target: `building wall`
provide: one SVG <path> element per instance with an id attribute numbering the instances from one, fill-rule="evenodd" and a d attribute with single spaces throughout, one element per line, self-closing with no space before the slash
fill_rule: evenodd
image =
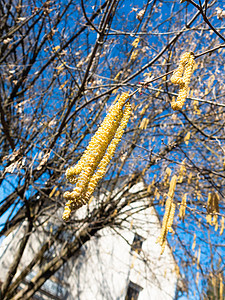
<path id="1" fill-rule="evenodd" d="M 160 256 L 161 248 L 156 242 L 160 232 L 160 224 L 157 215 L 152 207 L 144 211 L 143 214 L 136 215 L 136 219 L 133 223 L 133 228 L 114 231 L 112 228 L 106 228 L 102 230 L 97 238 L 93 238 L 85 246 L 82 254 L 71 268 L 71 273 L 68 280 L 72 294 L 72 299 L 78 299 L 82 300 L 91 299 L 95 299 L 100 300 L 125 299 L 129 283 L 130 282 L 134 283 L 143 289 L 139 293 L 138 300 L 142 300 L 161 299 L 166 300 L 174 299 L 177 281 L 177 276 L 175 270 L 176 265 L 172 255 L 171 250 L 167 244 L 164 254 Z M 133 250 L 131 246 L 135 235 L 134 232 L 139 235 L 146 238 L 142 245 L 142 250 L 139 254 Z M 145 218 L 148 218 L 149 227 L 147 231 L 145 227 Z"/>
<path id="2" fill-rule="evenodd" d="M 122 217 L 126 216 L 126 223 L 122 223 L 122 228 L 104 228 L 101 231 L 82 247 L 79 257 L 76 260 L 72 259 L 55 277 L 61 280 L 61 285 L 49 280 L 42 288 L 56 296 L 70 300 L 74 299 L 85 300 L 93 299 L 98 300 L 114 300 L 125 299 L 129 286 L 131 288 L 140 288 L 139 293 L 138 300 L 145 300 L 158 299 L 169 300 L 174 298 L 177 281 L 177 276 L 175 270 L 176 265 L 170 247 L 166 246 L 164 254 L 160 256 L 161 247 L 155 242 L 160 233 L 160 223 L 153 206 L 143 210 L 141 209 L 146 203 L 146 199 L 143 200 L 136 202 L 125 209 L 122 213 Z M 9 266 L 13 260 L 13 256 L 24 233 L 24 223 L 18 228 L 9 234 L 0 246 L 0 280 L 3 281 L 6 275 Z M 44 226 L 40 226 L 29 241 L 28 246 L 25 251 L 18 269 L 18 273 L 27 265 L 43 243 L 46 237 L 44 231 Z M 142 237 L 143 241 L 140 252 L 132 248 L 132 244 L 135 236 Z M 142 187 L 139 183 L 130 192 L 134 193 Z M 52 217 L 47 224 L 53 224 L 57 225 L 56 221 Z M 129 215 L 130 211 L 129 207 L 137 212 L 133 215 Z M 28 282 L 35 273 L 27 277 Z M 43 294 L 43 300 L 49 297 Z M 79 213 L 82 215 L 82 208 Z"/>

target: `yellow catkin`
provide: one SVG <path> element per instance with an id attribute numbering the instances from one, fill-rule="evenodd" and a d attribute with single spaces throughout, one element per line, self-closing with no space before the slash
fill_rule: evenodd
<path id="1" fill-rule="evenodd" d="M 194 237 L 192 247 L 193 252 L 194 251 L 196 244 L 196 234 L 194 232 Z"/>
<path id="2" fill-rule="evenodd" d="M 152 192 L 152 190 L 155 186 L 156 179 L 157 175 L 155 174 L 151 183 L 151 184 L 148 185 L 147 191 L 148 193 Z"/>
<path id="3" fill-rule="evenodd" d="M 147 188 L 147 192 L 150 193 L 152 188 L 152 185 L 150 183 Z"/>
<path id="4" fill-rule="evenodd" d="M 207 214 L 206 219 L 209 224 L 212 225 L 211 222 L 212 218 L 211 216 L 212 208 L 211 210 L 212 204 L 212 193 L 210 193 L 208 194 L 207 207 Z"/>
<path id="5" fill-rule="evenodd" d="M 214 224 L 215 225 L 215 231 L 217 231 L 218 230 L 218 226 L 220 226 L 218 225 L 218 222 L 216 217 L 216 223 Z M 216 216 L 217 217 L 217 216 Z"/>
<path id="6" fill-rule="evenodd" d="M 220 194 L 216 193 L 214 195 L 214 207 L 216 212 L 219 212 L 219 199 L 220 201 L 219 195 Z"/>
<path id="7" fill-rule="evenodd" d="M 137 38 L 133 41 L 132 46 L 135 48 L 137 48 L 138 45 L 140 40 L 141 39 Z"/>
<path id="8" fill-rule="evenodd" d="M 114 78 L 114 80 L 118 80 L 120 76 L 122 73 L 122 71 L 119 71 Z"/>
<path id="9" fill-rule="evenodd" d="M 146 129 L 148 125 L 149 121 L 149 119 L 145 118 L 143 118 L 139 128 L 142 129 Z"/>
<path id="10" fill-rule="evenodd" d="M 224 288 L 223 281 L 223 277 L 221 273 L 219 275 L 219 281 L 220 279 L 219 284 L 219 292 L 220 294 L 219 299 L 222 300 L 224 299 L 223 294 Z"/>
<path id="11" fill-rule="evenodd" d="M 63 217 L 65 221 L 69 220 L 70 215 L 72 211 L 77 209 L 88 202 L 99 180 L 104 176 L 106 167 L 114 153 L 117 145 L 121 138 L 130 116 L 131 112 L 131 107 L 129 103 L 125 105 L 125 108 L 123 112 L 123 106 L 129 97 L 129 93 L 123 93 L 112 107 L 99 128 L 91 140 L 84 153 L 75 167 L 71 167 L 67 169 L 66 174 L 67 179 L 72 183 L 76 185 L 72 192 L 68 191 L 64 193 L 64 197 L 67 201 Z"/>
<path id="12" fill-rule="evenodd" d="M 140 112 L 140 115 L 144 115 L 146 111 L 149 107 L 149 104 L 146 104 L 142 109 Z"/>
<path id="13" fill-rule="evenodd" d="M 110 161 L 114 155 L 116 148 L 121 139 L 128 122 L 131 114 L 131 107 L 130 103 L 126 103 L 123 115 L 121 122 L 117 130 L 113 139 L 107 149 L 106 153 L 100 162 L 97 170 L 90 180 L 85 197 L 85 200 L 88 201 L 88 200 L 93 193 L 100 179 L 102 179 L 106 172 L 106 169 Z"/>
<path id="14" fill-rule="evenodd" d="M 191 134 L 189 131 L 184 138 L 185 144 L 188 145 L 191 135 Z"/>
<path id="15" fill-rule="evenodd" d="M 173 231 L 172 226 L 174 217 L 175 211 L 176 206 L 174 202 L 171 203 L 171 207 L 170 214 L 168 220 L 167 228 L 169 232 L 173 233 Z"/>
<path id="16" fill-rule="evenodd" d="M 216 288 L 216 276 L 212 275 L 212 286 L 214 287 L 214 291 Z"/>
<path id="17" fill-rule="evenodd" d="M 164 183 L 165 187 L 168 183 L 169 185 L 169 179 L 171 175 L 172 170 L 168 167 L 167 167 L 165 171 Z"/>
<path id="18" fill-rule="evenodd" d="M 180 275 L 180 269 L 178 265 L 176 263 L 174 270 L 177 276 L 179 277 Z"/>
<path id="19" fill-rule="evenodd" d="M 200 115 L 201 112 L 199 108 L 199 102 L 200 101 L 194 100 L 193 104 L 194 114 L 196 114 Z"/>
<path id="20" fill-rule="evenodd" d="M 200 263 L 201 250 L 200 246 L 198 250 L 197 264 L 197 269 L 199 269 Z"/>
<path id="21" fill-rule="evenodd" d="M 131 60 L 132 61 L 136 60 L 136 59 L 138 55 L 138 50 L 134 50 L 131 55 L 130 61 Z"/>
<path id="22" fill-rule="evenodd" d="M 217 215 L 219 212 L 219 197 L 218 193 L 210 193 L 208 194 L 207 207 L 207 214 L 206 219 L 209 224 L 215 226 L 215 230 L 217 231 L 218 227 L 218 215 Z M 213 215 L 213 219 L 212 217 Z"/>
<path id="23" fill-rule="evenodd" d="M 57 188 L 57 186 L 54 186 L 54 187 L 50 193 L 49 196 L 49 198 L 51 198 L 55 192 Z"/>
<path id="24" fill-rule="evenodd" d="M 160 196 L 160 195 L 159 191 L 157 187 L 155 187 L 154 194 L 155 200 L 159 200 Z"/>
<path id="25" fill-rule="evenodd" d="M 98 158 L 103 155 L 107 147 L 109 142 L 112 138 L 118 125 L 120 116 L 120 113 L 125 102 L 128 98 L 128 94 L 124 93 L 113 106 L 102 123 L 100 127 L 93 137 L 92 138 L 89 144 L 81 158 L 75 167 L 73 167 L 73 171 L 75 175 L 78 175 L 82 170 L 87 161 L 90 157 L 94 158 L 94 156 L 98 156 Z M 68 170 L 67 170 L 66 174 L 68 181 L 71 174 L 67 174 Z M 70 170 L 71 168 L 68 169 Z"/>
<path id="26" fill-rule="evenodd" d="M 185 213 L 187 204 L 186 203 L 187 194 L 184 194 L 182 198 L 181 204 L 180 206 L 179 215 L 178 215 L 181 220 L 182 218 L 182 221 L 184 221 Z"/>
<path id="27" fill-rule="evenodd" d="M 171 232 L 173 232 L 172 227 L 175 211 L 176 206 L 173 200 L 175 189 L 176 187 L 177 177 L 178 176 L 174 175 L 171 180 L 167 199 L 166 201 L 164 217 L 163 218 L 162 226 L 160 235 L 157 240 L 156 242 L 158 242 L 161 246 L 161 254 L 164 252 L 166 243 L 166 238 L 168 231 Z"/>
<path id="28" fill-rule="evenodd" d="M 156 96 L 156 98 L 160 95 L 161 91 L 158 91 L 155 96 Z"/>
<path id="29" fill-rule="evenodd" d="M 168 196 L 172 198 L 174 197 L 175 188 L 176 188 L 177 177 L 178 176 L 174 175 L 171 180 L 169 189 Z"/>
<path id="30" fill-rule="evenodd" d="M 178 178 L 178 182 L 181 183 L 183 182 L 183 178 L 186 172 L 186 170 L 185 163 L 186 159 L 184 159 L 181 164 L 181 165 Z"/>
<path id="31" fill-rule="evenodd" d="M 199 277 L 199 272 L 197 272 L 196 277 L 196 282 L 195 280 L 196 284 L 197 285 L 198 285 Z"/>
<path id="32" fill-rule="evenodd" d="M 191 172 L 188 176 L 188 184 L 191 184 L 192 179 L 193 175 Z"/>
<path id="33" fill-rule="evenodd" d="M 222 216 L 220 224 L 221 226 L 220 231 L 220 235 L 222 235 L 224 230 L 224 216 Z"/>
<path id="34" fill-rule="evenodd" d="M 174 98 L 172 99 L 171 106 L 173 110 L 178 110 L 182 109 L 183 106 L 188 95 L 191 76 L 193 72 L 195 63 L 194 58 L 194 53 L 192 52 L 185 52 L 181 57 L 179 65 L 177 69 L 173 74 L 171 78 L 171 82 L 175 84 L 179 84 L 179 90 L 178 97 L 176 102 Z"/>

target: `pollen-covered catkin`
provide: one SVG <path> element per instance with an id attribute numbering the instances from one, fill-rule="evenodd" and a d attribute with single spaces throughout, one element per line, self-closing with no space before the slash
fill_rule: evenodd
<path id="1" fill-rule="evenodd" d="M 220 231 L 220 235 L 222 235 L 224 230 L 224 217 L 223 215 L 220 222 L 221 226 Z"/>
<path id="2" fill-rule="evenodd" d="M 180 87 L 179 90 L 177 101 L 173 99 L 171 103 L 171 106 L 173 110 L 178 110 L 182 109 L 183 106 L 188 95 L 189 87 L 191 76 L 192 75 L 195 63 L 194 58 L 194 53 L 192 52 L 186 52 L 181 56 L 180 63 L 178 69 L 174 72 L 171 78 L 171 82 L 175 84 L 179 84 Z"/>
<path id="3" fill-rule="evenodd" d="M 161 231 L 160 235 L 157 240 L 156 242 L 158 242 L 161 246 L 161 254 L 164 252 L 166 243 L 166 238 L 168 231 L 171 232 L 173 232 L 172 227 L 175 211 L 176 206 L 173 200 L 175 189 L 176 187 L 177 177 L 178 176 L 174 175 L 171 180 L 167 199 L 166 202 L 165 209 L 165 213 L 163 219 Z"/>
<path id="4" fill-rule="evenodd" d="M 180 206 L 179 215 L 178 215 L 180 219 L 182 219 L 184 222 L 185 213 L 187 204 L 186 203 L 187 194 L 184 194 L 182 198 L 182 200 Z"/>
<path id="5" fill-rule="evenodd" d="M 73 167 L 71 167 L 67 169 L 66 172 L 66 177 L 70 183 L 75 184 L 77 180 L 76 174 L 77 175 L 80 173 L 77 173 L 77 168 Z"/>
<path id="6" fill-rule="evenodd" d="M 138 50 L 134 50 L 131 55 L 130 61 L 131 60 L 132 61 L 136 60 L 136 59 L 138 55 Z"/>
<path id="7" fill-rule="evenodd" d="M 184 159 L 181 164 L 178 178 L 178 182 L 181 183 L 182 183 L 184 175 L 185 175 L 186 170 L 185 163 L 186 159 Z"/>
<path id="8" fill-rule="evenodd" d="M 86 202 L 88 202 L 96 187 L 98 182 L 102 179 L 106 172 L 106 169 L 110 161 L 114 155 L 116 148 L 121 139 L 128 122 L 131 114 L 131 107 L 130 103 L 126 103 L 124 111 L 122 117 L 121 122 L 115 134 L 115 135 L 107 149 L 107 150 L 104 156 L 100 162 L 97 170 L 90 180 L 89 185 L 88 183 L 87 191 L 85 197 Z"/>
<path id="9" fill-rule="evenodd" d="M 132 46 L 135 48 L 137 48 L 138 45 L 140 40 L 141 39 L 137 38 L 133 41 Z"/>
<path id="10" fill-rule="evenodd" d="M 212 218 L 210 212 L 211 214 L 212 199 L 212 193 L 210 193 L 208 194 L 207 207 L 207 213 L 206 218 L 207 222 L 211 225 L 211 220 Z"/>
<path id="11" fill-rule="evenodd" d="M 114 154 L 116 147 L 120 140 L 127 124 L 131 113 L 131 108 L 129 103 L 125 105 L 125 108 L 123 112 L 123 106 L 129 97 L 129 93 L 123 93 L 110 109 L 109 112 L 103 121 L 101 125 L 91 140 L 84 153 L 75 167 L 68 168 L 66 172 L 66 176 L 69 182 L 76 184 L 76 185 L 72 192 L 68 191 L 64 193 L 64 197 L 67 201 L 63 216 L 64 221 L 68 220 L 72 211 L 77 209 L 87 203 L 99 180 L 104 176 L 107 165 Z"/>
<path id="12" fill-rule="evenodd" d="M 207 222 L 211 225 L 215 225 L 215 228 L 217 228 L 218 224 L 218 215 L 217 215 L 219 212 L 219 197 L 218 193 L 210 193 L 208 194 L 207 207 L 207 213 L 206 218 Z M 213 219 L 212 217 L 213 215 Z"/>
<path id="13" fill-rule="evenodd" d="M 123 93 L 115 104 L 111 108 L 109 112 L 103 121 L 100 127 L 92 138 L 89 144 L 81 158 L 77 164 L 74 168 L 74 172 L 76 175 L 80 174 L 90 156 L 95 156 L 95 155 L 99 157 L 102 153 L 102 157 L 103 156 L 106 149 L 114 134 L 115 134 L 115 130 L 117 129 L 119 116 L 121 110 L 129 96 L 129 94 L 127 93 Z M 69 179 L 69 177 L 67 174 L 67 179 Z"/>

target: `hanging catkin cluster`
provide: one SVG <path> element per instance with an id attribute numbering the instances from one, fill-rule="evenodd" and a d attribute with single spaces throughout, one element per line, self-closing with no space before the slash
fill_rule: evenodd
<path id="1" fill-rule="evenodd" d="M 206 218 L 207 222 L 211 225 L 215 225 L 215 229 L 217 230 L 218 226 L 218 217 L 217 213 L 219 212 L 219 197 L 218 193 L 210 193 L 208 194 L 207 209 L 207 214 Z M 213 219 L 212 217 L 213 214 Z"/>
<path id="2" fill-rule="evenodd" d="M 72 192 L 68 191 L 64 193 L 64 197 L 67 201 L 64 212 L 63 217 L 65 221 L 69 220 L 71 211 L 75 210 L 87 203 L 92 195 L 99 180 L 105 175 L 107 166 L 114 154 L 117 146 L 122 137 L 124 131 L 127 125 L 131 112 L 131 106 L 129 102 L 126 105 L 125 103 L 129 97 L 129 93 L 123 93 L 113 105 L 97 131 L 91 140 L 84 153 L 77 164 L 73 167 L 68 168 L 66 172 L 66 177 L 69 182 L 76 185 Z M 124 103 L 126 108 L 123 109 Z"/>
<path id="3" fill-rule="evenodd" d="M 185 165 L 186 159 L 184 159 L 181 164 L 179 173 L 178 178 L 178 182 L 181 183 L 183 182 L 183 179 L 185 175 L 186 171 L 186 166 Z"/>
<path id="4" fill-rule="evenodd" d="M 185 214 L 187 205 L 186 202 L 187 194 L 184 194 L 182 198 L 181 205 L 180 203 L 179 215 L 178 215 L 180 219 L 182 219 L 184 221 Z"/>
<path id="5" fill-rule="evenodd" d="M 178 69 L 174 72 L 171 78 L 171 82 L 175 84 L 179 84 L 180 89 L 179 90 L 177 101 L 173 99 L 171 103 L 171 106 L 173 110 L 177 110 L 182 109 L 183 106 L 188 95 L 189 86 L 190 82 L 191 76 L 192 75 L 195 63 L 194 58 L 194 53 L 192 52 L 186 52 L 181 56 L 180 63 Z"/>
<path id="6" fill-rule="evenodd" d="M 166 238 L 168 231 L 171 232 L 173 232 L 172 226 L 175 212 L 176 205 L 175 204 L 173 201 L 174 194 L 176 186 L 177 178 L 177 177 L 178 176 L 174 175 L 171 180 L 167 199 L 165 207 L 165 214 L 164 214 L 162 226 L 160 235 L 156 242 L 157 242 L 162 246 L 161 253 L 161 254 L 164 252 L 166 243 Z"/>

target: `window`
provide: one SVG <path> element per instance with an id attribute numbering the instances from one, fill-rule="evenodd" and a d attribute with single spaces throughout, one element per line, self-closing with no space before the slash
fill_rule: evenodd
<path id="1" fill-rule="evenodd" d="M 54 280 L 48 279 L 42 286 L 35 294 L 31 299 L 36 300 L 42 300 L 48 298 L 46 299 L 56 300 L 67 299 L 69 294 L 66 288 L 62 284 L 64 283 L 56 282 L 52 281 Z M 20 288 L 24 288 L 24 286 L 28 285 L 28 287 L 31 280 L 37 273 L 33 271 L 27 275 L 25 279 L 22 283 L 20 287 Z"/>
<path id="2" fill-rule="evenodd" d="M 141 236 L 135 233 L 135 234 L 133 242 L 131 246 L 131 250 L 139 254 L 140 254 L 142 247 L 143 242 L 145 239 Z"/>
<path id="3" fill-rule="evenodd" d="M 125 299 L 126 300 L 137 300 L 140 292 L 141 292 L 143 288 L 136 284 L 130 281 L 128 286 L 127 293 Z"/>

